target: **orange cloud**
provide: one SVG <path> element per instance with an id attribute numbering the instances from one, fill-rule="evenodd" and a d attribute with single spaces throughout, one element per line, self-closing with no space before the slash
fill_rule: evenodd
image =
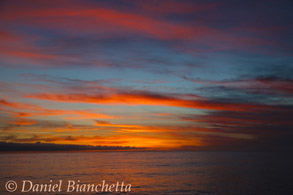
<path id="1" fill-rule="evenodd" d="M 119 132 L 127 131 L 128 132 L 161 132 L 178 131 L 175 129 L 173 129 L 169 127 L 153 126 L 144 126 L 140 125 L 124 124 L 114 124 L 104 121 L 96 120 L 96 124 L 94 125 L 101 127 L 112 127 L 117 128 Z"/>
<path id="2" fill-rule="evenodd" d="M 32 125 L 36 123 L 37 123 L 37 121 L 24 119 L 19 119 L 17 120 L 12 122 L 12 124 L 21 125 Z"/>
<path id="3" fill-rule="evenodd" d="M 19 112 L 12 110 L 5 110 L 10 113 L 16 118 L 21 117 L 26 117 L 31 116 L 29 117 L 38 116 L 57 116 L 64 115 L 65 119 L 71 120 L 92 119 L 110 119 L 117 118 L 119 117 L 105 114 L 96 113 L 91 111 L 85 110 L 69 110 L 53 109 L 49 109 L 39 106 L 31 104 L 25 103 L 13 102 L 2 99 L 1 101 L 0 99 L 0 105 L 4 106 L 4 107 L 22 110 L 26 110 L 26 112 Z"/>
<path id="4" fill-rule="evenodd" d="M 4 100 L 5 99 L 1 99 L 0 101 L 0 105 L 3 107 L 10 107 L 15 109 L 28 110 L 32 110 L 37 111 L 43 109 L 42 107 L 27 103 L 12 102 Z"/>
<path id="5" fill-rule="evenodd" d="M 33 98 L 41 100 L 45 100 L 58 101 L 72 103 L 84 103 L 103 104 L 116 105 L 114 104 L 127 105 L 140 105 L 163 106 L 170 106 L 190 108 L 203 109 L 219 110 L 242 111 L 254 109 L 269 109 L 272 107 L 264 105 L 237 103 L 218 102 L 206 100 L 196 100 L 183 99 L 156 94 L 147 94 L 139 93 L 133 92 L 135 93 L 123 93 L 104 95 L 98 95 L 76 94 L 35 94 L 27 96 L 29 98 Z"/>

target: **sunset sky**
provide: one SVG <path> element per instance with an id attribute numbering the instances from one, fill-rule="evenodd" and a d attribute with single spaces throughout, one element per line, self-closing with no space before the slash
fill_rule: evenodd
<path id="1" fill-rule="evenodd" d="M 27 143 L 41 142 L 45 143 L 84 144 L 114 146 L 131 146 L 164 149 L 196 149 L 219 148 L 276 149 L 293 148 L 293 63 L 293 26 L 293 1 L 259 1 L 161 0 L 144 1 L 140 0 L 69 1 L 65 0 L 47 1 L 28 0 L 24 1 L 17 1 L 2 0 L 0 7 L 0 141 Z"/>

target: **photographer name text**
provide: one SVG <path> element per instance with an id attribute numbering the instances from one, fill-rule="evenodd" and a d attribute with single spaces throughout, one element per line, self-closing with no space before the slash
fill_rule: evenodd
<path id="1" fill-rule="evenodd" d="M 77 192 L 98 192 L 96 193 L 103 192 L 130 192 L 131 190 L 131 184 L 126 184 L 123 182 L 118 182 L 109 184 L 104 180 L 103 179 L 101 183 L 93 184 L 95 183 L 83 183 L 79 180 L 65 180 L 67 181 L 60 180 L 56 181 L 50 180 L 49 182 L 45 183 L 35 183 L 30 180 L 21 180 L 23 181 L 19 182 L 20 185 L 18 189 L 18 184 L 18 183 L 12 180 L 8 181 L 7 181 L 5 185 L 5 189 L 9 192 L 13 192 L 17 190 L 22 193 L 29 193 L 36 192 L 34 193 L 44 192 L 48 193 L 53 192 L 51 193 L 62 192 L 72 193 Z"/>

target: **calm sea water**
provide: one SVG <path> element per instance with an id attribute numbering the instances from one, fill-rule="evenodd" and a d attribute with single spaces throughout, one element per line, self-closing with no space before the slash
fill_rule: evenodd
<path id="1" fill-rule="evenodd" d="M 15 180 L 19 188 L 21 188 L 22 180 L 29 180 L 33 183 L 49 183 L 50 179 L 54 184 L 63 179 L 63 183 L 69 180 L 80 181 L 80 183 L 93 184 L 99 184 L 104 180 L 109 184 L 120 182 L 127 184 L 131 184 L 131 192 L 122 194 L 135 194 L 139 195 L 156 194 L 188 195 L 205 194 L 293 194 L 293 172 L 291 154 L 262 153 L 226 152 L 130 152 L 55 152 L 50 153 L 10 153 L 0 154 L 0 194 L 104 194 L 104 193 L 89 192 L 83 193 L 74 192 L 66 193 L 65 184 L 62 184 L 63 191 L 60 193 L 37 193 L 31 192 L 25 193 L 21 193 L 19 189 L 12 193 L 5 192 L 5 183 L 10 180 Z M 115 192 L 107 194 L 120 194 Z"/>

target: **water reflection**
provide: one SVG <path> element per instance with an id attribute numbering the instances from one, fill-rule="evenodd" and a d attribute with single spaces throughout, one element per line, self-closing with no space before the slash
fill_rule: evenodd
<path id="1" fill-rule="evenodd" d="M 123 181 L 132 184 L 132 192 L 127 194 L 236 194 L 288 194 L 293 191 L 291 183 L 293 180 L 292 160 L 283 155 L 254 153 L 196 152 L 87 152 L 67 152 L 61 153 L 15 153 L 1 154 L 0 167 L 1 165 L 0 194 L 18 194 L 21 192 L 7 193 L 4 188 L 5 183 L 9 180 L 14 180 L 21 185 L 21 180 L 30 180 L 35 183 L 48 183 L 49 180 L 56 181 L 79 180 L 83 183 L 90 183 L 99 184 L 103 180 L 110 184 Z M 67 193 L 63 192 L 59 194 L 80 194 L 76 192 Z"/>

